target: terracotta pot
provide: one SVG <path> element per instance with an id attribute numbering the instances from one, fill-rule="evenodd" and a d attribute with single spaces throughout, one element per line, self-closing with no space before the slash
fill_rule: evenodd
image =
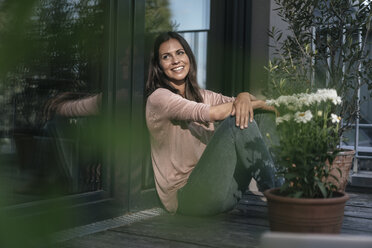
<path id="1" fill-rule="evenodd" d="M 330 176 L 328 180 L 330 181 L 338 187 L 338 191 L 344 192 L 346 188 L 348 182 L 349 172 L 351 168 L 353 159 L 355 154 L 355 150 L 344 150 L 337 154 L 332 164 L 332 168 L 331 173 L 339 179 L 338 182 L 333 178 L 331 177 Z M 340 169 L 341 172 L 341 176 L 338 170 L 336 168 Z"/>
<path id="2" fill-rule="evenodd" d="M 342 225 L 344 213 L 344 206 L 349 197 L 345 192 L 337 192 L 336 196 L 332 198 L 319 198 L 315 199 L 305 198 L 294 198 L 279 196 L 279 188 L 265 190 L 264 194 L 267 199 L 268 205 L 268 213 L 271 231 L 290 232 L 313 233 L 339 233 Z"/>

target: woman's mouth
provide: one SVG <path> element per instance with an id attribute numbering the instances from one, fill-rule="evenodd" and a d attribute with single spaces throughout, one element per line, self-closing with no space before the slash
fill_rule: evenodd
<path id="1" fill-rule="evenodd" d="M 184 66 L 178 66 L 180 67 L 173 68 L 172 71 L 179 72 L 183 69 L 184 69 Z"/>

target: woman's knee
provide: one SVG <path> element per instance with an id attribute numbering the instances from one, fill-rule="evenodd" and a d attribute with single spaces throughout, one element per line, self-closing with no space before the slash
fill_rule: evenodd
<path id="1" fill-rule="evenodd" d="M 229 116 L 219 125 L 222 126 L 227 126 L 234 129 L 236 131 L 240 130 L 243 131 L 247 129 L 254 129 L 258 127 L 257 123 L 254 119 L 253 121 L 248 123 L 248 127 L 246 128 L 241 129 L 240 127 L 236 125 L 236 117 L 234 116 Z"/>
<path id="2" fill-rule="evenodd" d="M 218 128 L 225 127 L 225 128 L 228 127 L 235 126 L 235 116 L 230 116 L 228 117 L 218 124 L 217 125 Z"/>

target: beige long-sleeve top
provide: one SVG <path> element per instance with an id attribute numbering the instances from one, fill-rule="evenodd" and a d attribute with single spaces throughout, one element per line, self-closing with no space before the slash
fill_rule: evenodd
<path id="1" fill-rule="evenodd" d="M 102 94 L 98 94 L 84 98 L 75 100 L 69 100 L 61 104 L 57 109 L 57 114 L 62 116 L 71 117 L 78 117 L 87 116 L 98 115 L 100 110 L 100 107 L 102 99 Z"/>
<path id="2" fill-rule="evenodd" d="M 209 111 L 210 106 L 216 105 L 233 101 L 234 98 L 225 96 L 206 90 L 201 90 L 201 94 L 203 98 L 203 103 L 199 103 L 185 99 L 179 95 L 163 88 L 159 88 L 148 97 L 146 107 L 146 119 L 148 128 L 150 132 L 151 152 L 156 188 L 160 199 L 166 209 L 170 212 L 176 212 L 178 207 L 177 194 L 177 190 L 183 187 L 187 182 L 188 177 L 199 160 L 210 138 L 214 132 L 214 125 L 210 122 Z"/>

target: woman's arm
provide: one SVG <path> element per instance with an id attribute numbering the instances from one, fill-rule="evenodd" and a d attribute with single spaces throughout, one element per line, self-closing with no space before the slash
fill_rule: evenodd
<path id="1" fill-rule="evenodd" d="M 267 105 L 265 101 L 261 100 L 254 100 L 252 101 L 253 109 L 261 109 L 269 111 L 273 111 L 273 112 L 277 113 L 276 107 Z"/>
<path id="2" fill-rule="evenodd" d="M 102 93 L 87 97 L 80 99 L 72 100 L 60 103 L 58 107 L 56 109 L 56 113 L 61 116 L 70 117 L 76 117 L 87 116 L 98 115 L 100 111 L 100 108 L 102 100 Z"/>
<path id="3" fill-rule="evenodd" d="M 44 110 L 44 118 L 46 121 L 52 119 L 56 115 L 68 117 L 74 117 L 81 116 L 92 115 L 98 114 L 101 103 L 101 94 L 91 96 L 87 96 L 83 93 L 71 92 L 64 92 L 48 100 L 45 105 Z"/>
<path id="4" fill-rule="evenodd" d="M 231 115 L 233 108 L 233 102 L 229 102 L 227 103 L 211 106 L 209 109 L 210 122 L 211 121 L 216 121 L 223 120 L 229 116 L 230 115 Z"/>
<path id="5" fill-rule="evenodd" d="M 152 118 L 159 119 L 164 119 L 186 121 L 209 122 L 210 118 L 209 110 L 210 106 L 206 104 L 188 100 L 164 88 L 160 88 L 156 90 L 148 97 L 146 105 L 146 112 L 151 114 Z"/>

